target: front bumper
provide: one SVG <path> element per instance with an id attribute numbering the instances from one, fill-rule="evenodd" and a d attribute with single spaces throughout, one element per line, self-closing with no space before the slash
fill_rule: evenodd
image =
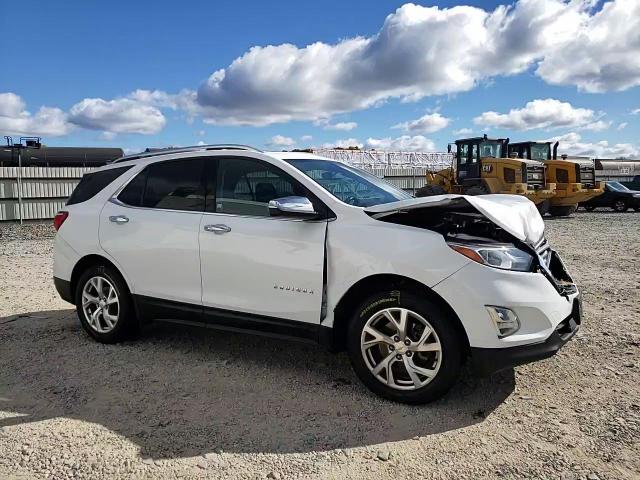
<path id="1" fill-rule="evenodd" d="M 471 358 L 474 370 L 479 374 L 486 376 L 501 370 L 551 357 L 571 339 L 580 328 L 582 313 L 581 300 L 579 296 L 573 300 L 573 307 L 571 315 L 557 325 L 554 331 L 544 342 L 507 348 L 485 348 L 471 347 Z"/>

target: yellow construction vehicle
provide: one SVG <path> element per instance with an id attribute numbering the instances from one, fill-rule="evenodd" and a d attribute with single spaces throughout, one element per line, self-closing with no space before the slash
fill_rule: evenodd
<path id="1" fill-rule="evenodd" d="M 509 139 L 491 139 L 485 136 L 455 140 L 456 151 L 455 159 L 451 167 L 437 172 L 427 174 L 427 185 L 416 192 L 416 196 L 427 196 L 448 193 L 475 195 L 493 193 L 524 195 L 541 208 L 549 204 L 545 202 L 555 196 L 555 184 L 546 182 L 544 163 L 535 160 L 507 158 Z M 448 148 L 451 154 L 451 143 Z"/>
<path id="2" fill-rule="evenodd" d="M 584 202 L 603 193 L 604 187 L 604 182 L 596 182 L 595 175 L 595 168 L 593 162 L 586 160 L 567 159 L 565 155 L 561 159 L 557 158 L 558 141 L 554 144 L 552 149 L 551 142 L 538 142 L 528 141 L 508 144 L 509 156 L 518 158 L 542 161 L 546 167 L 546 182 L 555 183 L 556 187 L 555 195 L 549 199 L 548 213 L 553 216 L 568 216 L 575 212 L 580 202 Z"/>

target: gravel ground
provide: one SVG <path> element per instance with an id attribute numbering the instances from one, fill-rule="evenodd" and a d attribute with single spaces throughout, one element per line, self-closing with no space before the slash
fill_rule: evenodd
<path id="1" fill-rule="evenodd" d="M 458 385 L 443 399 L 427 406 L 411 407 L 390 403 L 371 395 L 356 379 L 344 354 L 335 355 L 299 344 L 237 334 L 158 326 L 148 329 L 139 340 L 108 346 L 91 341 L 82 331 L 72 308 L 57 297 L 51 281 L 52 231 L 47 225 L 0 225 L 0 478 L 341 478 L 520 478 L 598 479 L 640 478 L 640 215 L 633 213 L 619 214 L 598 212 L 577 214 L 573 218 L 547 221 L 547 236 L 562 255 L 584 292 L 586 321 L 576 338 L 553 358 L 477 380 L 467 371 Z"/>

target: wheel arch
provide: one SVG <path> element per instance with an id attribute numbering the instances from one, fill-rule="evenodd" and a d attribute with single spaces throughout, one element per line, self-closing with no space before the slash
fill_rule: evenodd
<path id="1" fill-rule="evenodd" d="M 463 342 L 466 356 L 470 350 L 470 345 L 468 337 L 461 321 L 453 308 L 439 295 L 426 285 L 411 278 L 396 274 L 375 274 L 361 279 L 349 288 L 341 297 L 334 310 L 334 319 L 330 334 L 323 341 L 334 351 L 341 351 L 345 349 L 346 341 L 346 334 L 352 310 L 357 307 L 358 303 L 362 301 L 368 296 L 375 292 L 404 289 L 425 297 L 440 307 L 451 319 L 456 331 Z"/>
<path id="2" fill-rule="evenodd" d="M 71 293 L 75 299 L 75 294 L 78 280 L 84 271 L 88 268 L 94 265 L 105 264 L 114 269 L 122 278 L 130 294 L 131 292 L 131 286 L 123 273 L 110 259 L 98 254 L 90 254 L 81 258 L 74 266 L 71 274 L 70 285 Z"/>

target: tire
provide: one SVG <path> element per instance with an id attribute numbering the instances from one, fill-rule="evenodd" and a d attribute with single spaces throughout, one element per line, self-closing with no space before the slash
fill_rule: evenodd
<path id="1" fill-rule="evenodd" d="M 367 388 L 381 397 L 398 402 L 410 404 L 420 404 L 433 401 L 443 396 L 454 384 L 459 376 L 465 353 L 465 343 L 456 329 L 452 319 L 434 303 L 409 291 L 402 290 L 374 294 L 361 303 L 353 314 L 347 330 L 347 350 L 354 371 Z M 406 325 L 408 334 L 398 332 L 397 326 L 385 316 L 385 312 L 400 321 L 402 309 L 408 312 Z M 434 351 L 419 352 L 415 350 L 426 328 L 424 321 L 434 332 L 427 335 L 422 344 Z M 371 331 L 384 334 L 387 341 L 373 342 L 368 348 L 363 344 L 375 338 Z M 411 346 L 405 346 L 403 336 L 411 341 Z M 382 364 L 386 364 L 377 372 L 373 371 Z M 417 381 L 409 372 L 409 365 Z M 389 380 L 389 367 L 393 376 Z M 423 375 L 427 371 L 434 375 Z M 394 339 L 394 331 L 399 335 Z M 420 370 L 412 370 L 417 366 Z"/>
<path id="2" fill-rule="evenodd" d="M 594 211 L 596 207 L 592 205 L 584 205 L 584 209 L 589 212 L 590 212 Z"/>
<path id="3" fill-rule="evenodd" d="M 418 197 L 425 197 L 429 196 L 442 195 L 447 193 L 445 189 L 442 186 L 438 185 L 427 184 L 417 190 L 415 196 Z"/>
<path id="4" fill-rule="evenodd" d="M 489 192 L 484 185 L 475 185 L 464 191 L 465 195 L 472 195 L 470 196 L 483 195 L 488 194 Z"/>
<path id="5" fill-rule="evenodd" d="M 126 284 L 120 273 L 108 265 L 93 265 L 83 272 L 78 280 L 75 293 L 75 300 L 78 317 L 83 328 L 90 336 L 99 342 L 108 344 L 120 342 L 136 332 L 138 324 L 134 312 L 131 296 Z M 92 301 L 88 302 L 85 309 L 83 305 L 83 297 L 100 298 L 98 292 L 99 286 L 102 293 L 101 297 L 106 301 L 99 303 Z M 102 310 L 92 320 L 91 313 L 95 313 L 98 309 Z M 115 302 L 112 300 L 115 293 Z M 105 315 L 104 307 L 108 315 Z"/>
<path id="6" fill-rule="evenodd" d="M 613 204 L 611 208 L 615 211 L 621 213 L 625 212 L 629 208 L 627 204 L 624 200 L 618 200 L 613 203 Z"/>
<path id="7" fill-rule="evenodd" d="M 536 204 L 536 208 L 537 208 L 541 216 L 543 216 L 548 213 L 551 206 L 550 202 L 548 199 Z"/>
<path id="8" fill-rule="evenodd" d="M 551 206 L 549 209 L 549 214 L 554 217 L 566 217 L 571 215 L 577 211 L 577 205 L 570 205 L 568 206 Z"/>

